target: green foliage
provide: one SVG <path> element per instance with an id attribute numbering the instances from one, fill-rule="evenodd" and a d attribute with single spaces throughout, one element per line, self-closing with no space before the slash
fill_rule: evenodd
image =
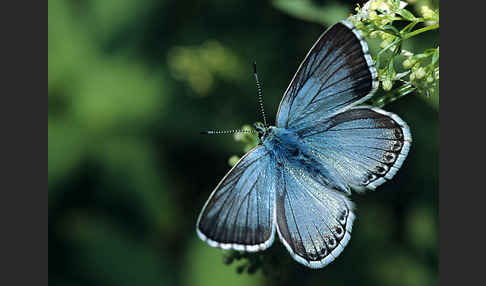
<path id="1" fill-rule="evenodd" d="M 407 42 L 427 31 L 432 31 L 439 28 L 439 10 L 433 10 L 427 6 L 421 6 L 422 17 L 415 16 L 411 11 L 407 10 L 407 3 L 399 0 L 370 0 L 361 9 L 358 4 L 355 14 L 348 18 L 361 32 L 363 36 L 378 40 L 379 50 L 373 57 L 383 91 L 388 93 L 376 97 L 372 100 L 374 105 L 381 107 L 388 103 L 414 92 L 421 95 L 438 97 L 439 65 L 439 46 L 426 49 L 417 53 L 402 49 Z M 397 62 L 401 62 L 401 67 L 396 68 Z"/>
<path id="2" fill-rule="evenodd" d="M 236 273 L 241 274 L 245 273 L 251 275 L 257 273 L 258 270 L 265 276 L 278 280 L 285 276 L 285 269 L 291 266 L 294 262 L 290 257 L 286 249 L 277 244 L 271 247 L 264 252 L 254 253 L 243 252 L 231 250 L 225 252 L 223 263 L 229 265 L 236 264 Z"/>
<path id="3" fill-rule="evenodd" d="M 256 133 L 242 132 L 238 133 L 235 133 L 233 136 L 235 141 L 240 142 L 243 146 L 243 150 L 245 153 L 249 151 L 258 145 L 259 141 L 258 137 Z M 229 162 L 229 166 L 233 166 L 237 163 L 240 158 L 240 157 L 234 155 L 230 157 Z M 252 130 L 253 128 L 249 125 L 243 125 L 241 129 L 239 130 Z"/>
<path id="4" fill-rule="evenodd" d="M 272 3 L 279 9 L 297 18 L 309 21 L 321 23 L 328 26 L 346 18 L 356 26 L 370 43 L 373 52 L 372 56 L 377 68 L 380 82 L 380 89 L 372 100 L 370 104 L 381 107 L 409 94 L 417 94 L 432 98 L 434 106 L 438 109 L 439 67 L 439 48 L 437 43 L 431 42 L 429 47 L 415 52 L 403 48 L 407 46 L 414 46 L 413 42 L 420 38 L 423 33 L 439 29 L 439 9 L 429 8 L 435 4 L 424 1 L 410 1 L 415 3 L 414 7 L 418 8 L 420 16 L 408 9 L 409 5 L 405 1 L 393 0 L 372 0 L 365 3 L 363 7 L 357 6 L 355 10 L 355 14 L 348 17 L 350 9 L 345 5 L 335 2 L 328 3 L 324 6 L 320 6 L 312 1 L 282 0 L 276 0 Z"/>

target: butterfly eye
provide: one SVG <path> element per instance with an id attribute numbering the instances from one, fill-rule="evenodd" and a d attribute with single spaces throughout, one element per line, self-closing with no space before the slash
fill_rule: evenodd
<path id="1" fill-rule="evenodd" d="M 381 175 L 385 174 L 388 170 L 388 166 L 384 165 L 382 166 L 377 166 L 376 169 L 377 173 Z"/>
<path id="2" fill-rule="evenodd" d="M 308 253 L 310 259 L 313 260 L 318 260 L 328 255 L 327 247 L 323 246 L 323 247 L 317 250 L 312 251 Z"/>
<path id="3" fill-rule="evenodd" d="M 401 130 L 399 129 L 395 129 L 394 133 L 396 138 L 398 139 L 402 139 L 403 138 L 403 134 Z"/>
<path id="4" fill-rule="evenodd" d="M 391 163 L 395 161 L 396 155 L 393 153 L 385 153 L 383 157 L 383 158 L 386 164 L 387 163 Z"/>
<path id="5" fill-rule="evenodd" d="M 343 225 L 345 225 L 346 224 L 347 210 L 343 210 L 340 214 L 338 218 L 339 222 Z"/>
<path id="6" fill-rule="evenodd" d="M 321 257 L 323 257 L 327 256 L 327 248 L 325 247 L 323 247 L 319 253 L 320 258 Z"/>
<path id="7" fill-rule="evenodd" d="M 328 237 L 328 244 L 330 248 L 334 248 L 336 245 L 336 240 L 332 237 Z"/>
<path id="8" fill-rule="evenodd" d="M 366 185 L 367 185 L 371 182 L 375 180 L 377 177 L 377 176 L 371 173 L 370 172 L 364 180 L 363 179 L 363 184 Z"/>
<path id="9" fill-rule="evenodd" d="M 396 143 L 395 141 L 392 147 L 392 151 L 400 151 L 402 147 L 402 143 L 400 141 L 396 141 Z"/>
<path id="10" fill-rule="evenodd" d="M 335 229 L 335 233 L 336 233 L 338 237 L 342 237 L 342 236 L 344 232 L 341 226 L 336 226 Z"/>

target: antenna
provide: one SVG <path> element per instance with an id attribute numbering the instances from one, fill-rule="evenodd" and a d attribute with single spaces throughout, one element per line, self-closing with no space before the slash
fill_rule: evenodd
<path id="1" fill-rule="evenodd" d="M 226 134 L 243 133 L 257 133 L 257 131 L 253 130 L 238 130 L 234 129 L 236 130 L 215 130 L 201 131 L 201 134 L 209 135 L 216 134 Z"/>
<path id="2" fill-rule="evenodd" d="M 260 84 L 258 77 L 256 66 L 256 62 L 255 61 L 253 65 L 254 69 L 254 75 L 258 92 L 258 99 L 264 123 L 265 128 L 266 127 L 268 127 L 267 120 L 266 122 L 266 117 L 264 109 L 264 105 L 261 87 Z"/>
<path id="3" fill-rule="evenodd" d="M 264 104 L 263 100 L 262 91 L 258 77 L 256 66 L 256 62 L 253 63 L 254 71 L 254 75 L 258 92 L 258 99 L 264 124 L 264 127 L 268 127 L 268 125 L 266 119 L 266 115 L 264 109 Z M 246 133 L 259 133 L 258 131 L 254 130 L 242 130 L 234 129 L 232 130 L 215 130 L 201 131 L 200 133 L 205 135 L 222 134 Z"/>

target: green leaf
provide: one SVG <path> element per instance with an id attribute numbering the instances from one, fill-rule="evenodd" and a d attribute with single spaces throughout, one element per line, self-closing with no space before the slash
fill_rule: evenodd
<path id="1" fill-rule="evenodd" d="M 393 77 L 395 72 L 394 69 L 394 64 L 393 60 L 390 60 L 388 67 L 388 77 L 392 78 Z"/>
<path id="2" fill-rule="evenodd" d="M 416 26 L 418 22 L 412 22 L 410 23 L 401 30 L 402 35 L 404 33 L 406 33 L 410 31 Z"/>
<path id="3" fill-rule="evenodd" d="M 402 36 L 399 30 L 393 26 L 391 25 L 386 25 L 382 28 L 386 31 L 384 32 L 391 32 L 390 34 L 394 35 L 394 36 L 402 38 L 400 37 Z"/>
<path id="4" fill-rule="evenodd" d="M 432 65 L 435 65 L 439 59 L 439 53 L 438 49 L 435 51 L 434 51 L 431 62 Z"/>
<path id="5" fill-rule="evenodd" d="M 412 13 L 405 9 L 399 9 L 395 12 L 397 13 L 403 17 L 403 18 L 412 22 L 415 22 L 419 20 L 412 14 Z"/>

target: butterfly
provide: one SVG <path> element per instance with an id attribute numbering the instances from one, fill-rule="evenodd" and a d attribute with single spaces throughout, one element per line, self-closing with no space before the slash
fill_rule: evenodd
<path id="1" fill-rule="evenodd" d="M 275 126 L 255 124 L 260 143 L 241 158 L 219 183 L 205 204 L 197 220 L 197 235 L 213 247 L 251 252 L 262 251 L 271 246 L 277 233 L 280 240 L 296 261 L 310 268 L 322 268 L 334 260 L 349 242 L 354 218 L 354 206 L 348 197 L 352 189 L 356 191 L 373 190 L 395 175 L 406 158 L 412 141 L 409 127 L 399 116 L 375 107 L 359 105 L 371 97 L 378 86 L 378 77 L 366 43 L 356 28 L 349 21 L 340 21 L 329 28 L 318 39 L 301 64 L 284 94 L 279 106 Z"/>

